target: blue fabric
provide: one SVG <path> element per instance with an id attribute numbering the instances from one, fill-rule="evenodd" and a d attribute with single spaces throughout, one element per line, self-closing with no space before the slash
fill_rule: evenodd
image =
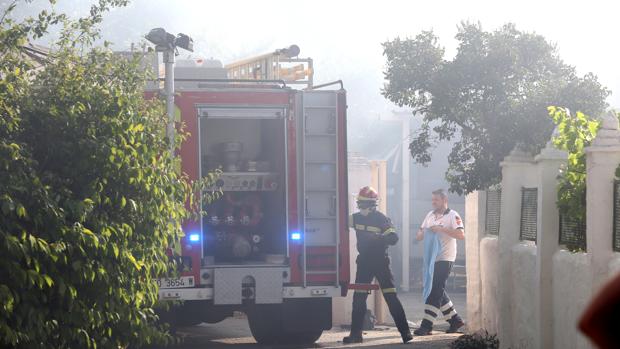
<path id="1" fill-rule="evenodd" d="M 423 268 L 423 302 L 425 302 L 430 294 L 432 287 L 434 269 L 434 265 L 436 261 L 437 257 L 441 250 L 440 242 L 438 236 L 432 230 L 428 228 L 424 230 L 424 240 L 423 238 L 424 245 Z"/>

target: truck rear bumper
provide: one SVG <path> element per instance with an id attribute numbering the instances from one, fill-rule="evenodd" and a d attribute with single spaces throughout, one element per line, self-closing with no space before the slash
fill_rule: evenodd
<path id="1" fill-rule="evenodd" d="M 162 300 L 213 300 L 213 288 L 181 288 L 177 289 L 159 289 L 159 299 Z"/>
<path id="2" fill-rule="evenodd" d="M 286 286 L 282 288 L 282 298 L 286 299 L 301 298 L 332 298 L 341 296 L 341 288 L 333 286 L 314 286 L 304 287 Z M 214 287 L 207 287 L 205 288 L 191 288 L 169 289 L 159 289 L 159 300 L 214 300 Z"/>

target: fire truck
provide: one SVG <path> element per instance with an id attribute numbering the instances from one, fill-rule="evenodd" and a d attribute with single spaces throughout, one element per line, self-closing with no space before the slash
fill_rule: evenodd
<path id="1" fill-rule="evenodd" d="M 197 180 L 220 168 L 222 172 L 211 190 L 221 191 L 221 198 L 203 205 L 207 214 L 199 220 L 185 222 L 178 259 L 184 267 L 178 277 L 160 279 L 159 300 L 182 300 L 181 305 L 166 313 L 166 319 L 180 326 L 221 321 L 239 311 L 247 314 L 250 330 L 258 343 L 311 343 L 332 326 L 332 298 L 346 295 L 350 277 L 349 261 L 346 120 L 346 94 L 341 81 L 314 86 L 312 59 L 298 58 L 299 48 L 291 47 L 223 66 L 219 61 L 203 59 L 178 60 L 174 71 L 175 93 L 174 101 L 177 117 L 189 134 L 180 147 L 181 169 L 192 180 Z"/>

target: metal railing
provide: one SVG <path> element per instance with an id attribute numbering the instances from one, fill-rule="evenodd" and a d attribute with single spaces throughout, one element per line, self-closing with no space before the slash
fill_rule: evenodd
<path id="1" fill-rule="evenodd" d="M 499 235 L 500 222 L 501 206 L 501 188 L 497 188 L 493 189 L 489 189 L 486 191 L 485 226 L 485 233 L 493 235 Z"/>
<path id="2" fill-rule="evenodd" d="M 614 196 L 613 219 L 613 250 L 616 252 L 620 252 L 620 181 L 616 180 L 614 183 Z"/>
<path id="3" fill-rule="evenodd" d="M 570 250 L 577 250 L 586 251 L 586 225 L 584 221 L 563 215 L 560 215 L 559 228 L 559 244 L 564 245 Z"/>
<path id="4" fill-rule="evenodd" d="M 521 212 L 520 223 L 520 240 L 537 241 L 537 220 L 538 188 L 522 188 Z"/>

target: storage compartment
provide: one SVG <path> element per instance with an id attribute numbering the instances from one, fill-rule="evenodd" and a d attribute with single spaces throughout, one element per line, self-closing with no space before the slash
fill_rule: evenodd
<path id="1" fill-rule="evenodd" d="M 227 109 L 219 108 L 219 114 L 203 110 L 199 111 L 201 168 L 202 176 L 218 167 L 224 172 L 215 185 L 224 192 L 220 200 L 204 206 L 207 213 L 202 222 L 203 238 L 203 264 L 281 264 L 285 261 L 287 238 L 287 214 L 285 186 L 286 182 L 286 146 L 284 111 L 267 114 L 264 109 L 257 109 L 255 113 L 250 109 L 233 108 Z"/>

